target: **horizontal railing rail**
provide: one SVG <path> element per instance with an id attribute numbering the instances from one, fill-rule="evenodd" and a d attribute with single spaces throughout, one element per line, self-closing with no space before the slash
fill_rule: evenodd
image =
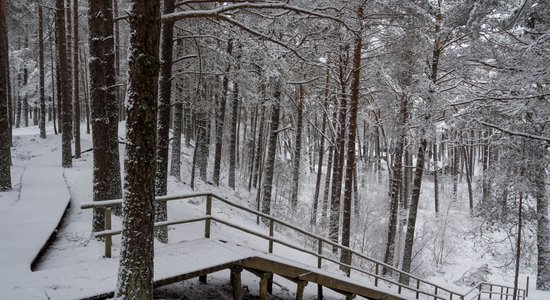
<path id="1" fill-rule="evenodd" d="M 160 196 L 155 198 L 155 202 L 164 202 L 202 197 L 206 197 L 206 216 L 188 219 L 155 222 L 154 227 L 168 226 L 205 221 L 205 237 L 210 238 L 212 221 L 225 225 L 269 241 L 268 247 L 269 253 L 273 253 L 273 247 L 274 243 L 317 257 L 317 268 L 321 268 L 323 260 L 333 263 L 344 269 L 350 270 L 346 275 L 350 276 L 352 270 L 374 279 L 374 285 L 378 287 L 379 281 L 397 287 L 397 293 L 402 294 L 402 288 L 414 294 L 417 300 L 421 294 L 434 299 L 455 299 L 467 300 L 480 299 L 483 294 L 488 295 L 491 300 L 493 295 L 505 300 L 514 295 L 510 293 L 513 287 L 481 282 L 465 293 L 456 292 L 413 275 L 405 272 L 385 263 L 361 254 L 356 251 L 279 219 L 231 201 L 213 193 L 197 193 L 191 194 L 168 196 Z M 217 200 L 225 204 L 254 215 L 258 218 L 262 218 L 269 228 L 269 236 L 238 225 L 226 220 L 212 216 L 212 208 L 213 200 Z M 111 212 L 113 208 L 122 204 L 122 199 L 115 199 L 85 203 L 81 205 L 81 209 L 105 209 L 105 230 L 94 233 L 94 236 L 105 240 L 105 257 L 111 257 L 112 236 L 121 234 L 123 230 L 111 230 Z M 317 241 L 317 252 L 300 247 L 274 237 L 275 225 L 279 224 Z M 353 256 L 374 264 L 374 274 L 356 266 L 344 263 L 323 254 L 323 249 L 328 246 L 350 253 L 350 261 L 354 261 Z M 400 282 L 392 278 L 379 275 L 381 267 L 396 273 L 401 277 L 407 277 L 415 283 L 414 287 Z M 517 289 L 517 299 L 526 299 L 528 295 L 529 276 L 527 279 L 526 289 Z M 494 288 L 500 288 L 500 292 L 493 291 Z"/>

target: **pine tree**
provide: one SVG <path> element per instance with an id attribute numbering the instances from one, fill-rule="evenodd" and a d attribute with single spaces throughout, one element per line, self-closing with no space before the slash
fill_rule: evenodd
<path id="1" fill-rule="evenodd" d="M 123 213 L 123 227 L 117 288 L 115 294 L 115 299 L 153 299 L 153 260 L 154 254 L 153 243 L 154 239 L 153 226 L 154 222 L 155 166 L 157 96 L 156 87 L 158 83 L 159 59 L 159 47 L 161 23 L 160 14 L 160 0 L 145 1 L 133 0 L 130 4 L 129 18 L 130 30 L 130 40 L 128 62 L 127 116 L 125 169 Z"/>
<path id="2" fill-rule="evenodd" d="M 11 155 L 9 131 L 11 130 L 8 120 L 8 112 L 7 107 L 8 95 L 7 91 L 9 78 L 7 77 L 9 64 L 7 38 L 6 13 L 7 13 L 5 0 L 0 0 L 0 191 L 6 191 L 11 189 Z"/>

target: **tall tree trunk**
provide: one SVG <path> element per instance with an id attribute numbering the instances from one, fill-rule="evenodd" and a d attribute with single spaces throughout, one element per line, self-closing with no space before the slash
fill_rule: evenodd
<path id="1" fill-rule="evenodd" d="M 433 152 L 434 168 L 433 173 L 434 171 L 434 203 L 436 216 L 438 215 L 439 211 L 439 174 L 438 176 L 439 170 L 438 156 L 437 147 L 437 142 L 436 140 L 433 144 Z"/>
<path id="2" fill-rule="evenodd" d="M 9 125 L 7 103 L 8 99 L 7 90 L 9 78 L 7 75 L 9 64 L 7 37 L 8 32 L 6 22 L 6 17 L 7 9 L 5 0 L 0 0 L 0 191 L 6 191 L 11 190 L 11 153 L 9 132 L 11 129 Z"/>
<path id="3" fill-rule="evenodd" d="M 324 147 L 326 126 L 327 120 L 329 92 L 329 84 L 330 74 L 328 68 L 326 77 L 325 86 L 323 109 L 322 131 L 322 135 L 320 138 L 318 166 L 317 170 L 315 190 L 313 202 L 313 207 L 310 225 L 315 226 L 317 222 L 318 206 L 321 181 L 322 174 L 322 170 L 324 154 Z"/>
<path id="4" fill-rule="evenodd" d="M 5 61 L 6 69 L 6 83 L 7 99 L 8 121 L 9 129 L 8 134 L 9 136 L 10 146 L 13 146 L 13 129 L 14 125 L 15 113 L 12 91 L 11 71 L 9 63 L 9 55 L 8 44 L 9 44 L 8 40 L 7 29 L 5 35 L 0 34 L 0 38 L 4 38 L 2 42 L 6 45 L 6 51 L 8 51 L 8 54 L 4 55 L 2 51 L 1 56 L 5 58 L 6 62 Z M 10 160 L 11 162 L 11 155 Z"/>
<path id="5" fill-rule="evenodd" d="M 39 125 L 40 133 L 40 137 L 44 139 L 46 138 L 46 111 L 45 94 L 44 87 L 45 89 L 44 76 L 44 51 L 43 20 L 42 1 L 39 1 L 37 7 L 38 5 L 38 31 L 39 53 L 39 83 L 40 105 L 40 121 Z"/>
<path id="6" fill-rule="evenodd" d="M 83 73 L 81 77 L 82 79 L 82 83 L 84 91 L 84 100 L 86 119 L 86 134 L 90 134 L 90 105 L 89 100 L 88 71 L 87 60 L 85 54 L 84 56 L 84 51 L 81 51 L 81 55 L 80 59 L 82 64 L 82 68 L 84 71 L 84 75 Z"/>
<path id="7" fill-rule="evenodd" d="M 173 41 L 174 33 L 174 26 L 173 22 L 166 22 L 162 24 L 161 39 L 161 61 L 158 88 L 159 92 L 157 120 L 156 169 L 155 188 L 157 196 L 163 196 L 167 194 L 168 159 L 169 145 L 170 110 L 171 110 L 172 76 Z M 155 202 L 155 222 L 167 221 L 167 203 L 163 201 L 159 202 Z M 157 239 L 163 243 L 168 243 L 168 235 L 167 226 L 163 226 L 155 229 L 155 235 Z M 174 12 L 175 8 L 175 0 L 164 0 L 163 14 L 168 14 Z"/>
<path id="8" fill-rule="evenodd" d="M 514 281 L 513 298 L 511 299 L 515 300 L 518 299 L 518 285 L 519 273 L 521 258 L 521 243 L 522 223 L 523 221 L 522 216 L 523 194 L 521 191 L 519 194 L 518 223 L 518 228 L 516 246 L 516 251 L 515 274 Z"/>
<path id="9" fill-rule="evenodd" d="M 334 145 L 336 141 L 335 137 L 330 143 L 327 150 L 328 154 L 327 165 L 327 171 L 325 179 L 324 192 L 322 206 L 322 222 L 324 222 L 328 214 L 328 208 L 330 196 L 331 186 L 331 181 L 333 173 L 333 169 L 335 158 L 336 153 Z M 337 104 L 337 97 L 335 97 L 335 106 L 332 119 L 332 128 L 336 130 L 338 111 L 336 108 Z"/>
<path id="10" fill-rule="evenodd" d="M 407 130 L 407 123 L 409 96 L 404 94 L 402 97 L 399 114 L 400 120 L 400 126 L 399 139 L 396 146 L 395 155 L 395 160 L 393 163 L 391 183 L 390 204 L 390 212 L 388 228 L 387 240 L 384 258 L 384 262 L 389 265 L 393 264 L 395 252 L 395 242 L 397 230 L 397 226 L 399 205 L 399 193 L 402 182 L 402 159 L 404 150 Z M 383 270 L 383 274 L 387 274 L 390 270 L 384 267 Z"/>
<path id="11" fill-rule="evenodd" d="M 223 136 L 225 125 L 225 112 L 228 93 L 229 79 L 229 72 L 232 65 L 228 63 L 223 77 L 222 88 L 222 94 L 219 99 L 219 105 L 217 111 L 216 129 L 214 162 L 213 175 L 213 181 L 216 186 L 219 186 L 222 153 L 223 141 Z M 233 40 L 230 38 L 227 43 L 227 49 L 226 51 L 228 56 L 232 55 L 233 44 Z"/>
<path id="12" fill-rule="evenodd" d="M 262 190 L 262 212 L 269 215 L 271 212 L 272 192 L 274 172 L 276 153 L 280 112 L 281 83 L 278 80 L 275 87 L 274 96 L 271 105 L 271 123 L 269 133 L 268 149 L 266 160 L 264 180 Z"/>
<path id="13" fill-rule="evenodd" d="M 122 196 L 118 140 L 118 107 L 116 99 L 115 76 L 113 65 L 113 40 L 108 37 L 112 37 L 112 25 L 113 19 L 111 1 L 107 0 L 101 1 L 90 0 L 88 16 L 89 28 L 89 42 L 90 56 L 95 58 L 89 61 L 90 77 L 90 93 L 94 168 L 93 169 L 93 197 L 94 201 L 118 199 Z M 104 214 L 102 209 L 95 209 L 93 217 L 93 231 L 100 231 L 104 229 Z"/>
<path id="14" fill-rule="evenodd" d="M 29 107 L 28 102 L 27 95 L 25 94 L 22 99 L 22 111 L 24 123 L 24 126 L 27 127 L 29 126 Z M 28 70 L 26 65 L 25 63 L 23 70 L 23 86 L 26 87 L 28 82 Z M 25 37 L 24 44 L 24 48 L 28 49 L 29 48 L 28 37 Z"/>
<path id="15" fill-rule="evenodd" d="M 67 97 L 69 104 L 70 110 L 69 119 L 70 117 L 70 122 L 69 126 L 70 130 L 69 135 L 71 142 L 74 136 L 73 129 L 73 84 L 72 80 L 73 80 L 72 74 L 73 74 L 72 52 L 73 46 L 72 48 L 73 37 L 72 28 L 73 30 L 72 23 L 71 0 L 66 0 L 65 14 L 66 20 L 66 44 L 67 62 L 68 66 L 67 70 L 68 78 L 69 93 Z"/>
<path id="16" fill-rule="evenodd" d="M 230 188 L 235 189 L 236 174 L 237 156 L 238 158 L 237 151 L 239 135 L 238 129 L 239 111 L 239 86 L 237 81 L 235 81 L 234 84 L 232 110 L 231 133 L 230 138 L 229 161 L 229 173 L 228 184 Z M 238 70 L 238 66 L 234 69 Z"/>
<path id="17" fill-rule="evenodd" d="M 546 188 L 547 182 L 547 168 L 548 162 L 535 165 L 533 174 L 539 174 L 535 176 L 535 189 L 534 194 L 536 200 L 537 220 L 537 278 L 536 289 L 544 291 L 550 291 L 550 223 L 548 215 L 548 197 Z M 543 145 L 537 143 L 533 148 L 537 149 L 537 157 L 547 157 L 548 153 Z"/>
<path id="18" fill-rule="evenodd" d="M 341 92 L 339 112 L 339 131 L 337 139 L 338 143 L 335 149 L 332 188 L 332 199 L 330 208 L 329 225 L 329 239 L 337 244 L 339 239 L 340 219 L 341 193 L 342 188 L 345 152 L 344 151 L 346 135 L 347 94 L 346 88 L 347 84 L 345 77 L 347 72 L 348 60 L 347 46 L 346 48 L 340 57 L 339 76 Z M 333 247 L 333 252 L 337 251 L 336 247 Z"/>
<path id="19" fill-rule="evenodd" d="M 348 131 L 348 138 L 347 157 L 346 172 L 344 192 L 344 202 L 342 222 L 342 245 L 346 247 L 350 247 L 351 222 L 351 216 L 353 192 L 353 181 L 355 173 L 356 159 L 356 152 L 357 126 L 357 118 L 359 102 L 359 94 L 361 69 L 362 31 L 361 29 L 355 38 L 355 47 L 353 57 L 353 80 L 351 89 L 350 108 L 350 113 Z M 351 266 L 351 253 L 345 250 L 341 252 L 340 261 Z M 363 19 L 363 7 L 359 5 L 357 12 L 357 17 L 360 23 Z M 347 267 L 341 267 L 349 276 L 351 270 Z"/>
<path id="20" fill-rule="evenodd" d="M 297 110 L 296 130 L 295 145 L 293 163 L 293 176 L 291 196 L 291 207 L 294 211 L 298 203 L 298 199 L 300 172 L 302 145 L 303 120 L 304 98 L 304 88 L 302 84 L 299 87 Z"/>
<path id="21" fill-rule="evenodd" d="M 425 156 L 428 142 L 423 136 L 422 138 L 418 152 L 417 157 L 411 202 L 409 212 L 403 257 L 402 270 L 407 273 L 410 273 L 412 258 L 412 253 L 413 249 L 415 228 L 420 194 L 425 161 Z M 409 284 L 409 277 L 400 273 L 400 282 L 407 285 Z"/>
<path id="22" fill-rule="evenodd" d="M 181 180 L 181 167 L 180 169 L 181 161 L 181 146 L 182 124 L 182 104 L 183 103 L 179 102 L 174 104 L 174 115 L 173 130 L 172 151 L 170 169 L 170 175 L 174 177 L 179 181 Z"/>
<path id="23" fill-rule="evenodd" d="M 121 82 L 120 61 L 120 30 L 119 21 L 113 22 L 114 29 L 113 27 L 114 33 L 114 56 L 115 54 L 114 63 L 116 80 L 116 84 L 119 86 L 116 89 L 118 113 L 119 121 L 125 120 L 125 107 L 124 103 L 123 90 L 120 86 Z M 112 4 L 114 17 L 117 18 L 119 17 L 118 0 L 113 0 Z"/>
<path id="24" fill-rule="evenodd" d="M 126 147 L 123 214 L 123 228 L 120 255 L 120 262 L 115 299 L 153 299 L 153 270 L 154 244 L 153 229 L 154 217 L 155 175 L 156 121 L 157 91 L 159 64 L 159 45 L 161 24 L 159 0 L 140 1 L 132 0 L 130 4 L 129 18 L 130 30 L 130 40 L 128 60 L 127 123 L 126 135 L 127 139 Z M 109 27 L 113 28 L 111 23 Z"/>
<path id="25" fill-rule="evenodd" d="M 64 0 L 56 0 L 56 18 L 55 22 L 57 37 L 58 58 L 59 66 L 60 89 L 62 108 L 62 167 L 67 168 L 72 168 L 71 136 L 71 108 L 70 95 L 71 91 L 70 86 L 68 70 L 69 68 L 67 50 L 67 39 L 65 29 Z"/>
<path id="26" fill-rule="evenodd" d="M 78 0 L 73 0 L 73 37 L 74 41 L 73 48 L 73 107 L 74 134 L 75 158 L 80 158 L 81 154 L 80 128 L 81 118 L 80 102 L 79 79 L 79 70 L 80 66 L 79 61 L 79 27 L 78 4 Z"/>

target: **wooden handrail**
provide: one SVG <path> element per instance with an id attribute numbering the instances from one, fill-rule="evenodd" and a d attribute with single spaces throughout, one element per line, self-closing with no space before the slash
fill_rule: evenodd
<path id="1" fill-rule="evenodd" d="M 374 278 L 375 286 L 378 286 L 379 280 L 398 286 L 399 292 L 404 288 L 417 294 L 417 300 L 419 293 L 435 299 L 448 299 L 436 294 L 438 290 L 448 293 L 450 298 L 456 295 L 458 299 L 471 300 L 481 296 L 481 294 L 508 295 L 508 294 L 497 293 L 492 291 L 492 287 L 501 287 L 501 291 L 505 288 L 508 290 L 514 288 L 507 286 L 481 282 L 465 293 L 458 293 L 405 272 L 385 263 L 361 254 L 350 248 L 339 244 L 274 217 L 233 202 L 214 193 L 197 193 L 193 194 L 188 194 L 156 197 L 154 202 L 166 202 L 176 200 L 182 200 L 201 197 L 207 197 L 206 212 L 207 216 L 190 219 L 158 222 L 154 224 L 155 227 L 190 223 L 195 222 L 205 221 L 205 237 L 210 237 L 210 222 L 214 221 L 250 234 L 260 237 L 269 241 L 269 253 L 273 252 L 273 243 L 277 243 L 290 248 L 309 254 L 318 258 L 318 267 L 322 259 L 359 272 L 363 274 Z M 218 218 L 212 217 L 212 198 L 228 205 L 255 215 L 269 221 L 269 236 L 265 235 Z M 291 244 L 279 239 L 273 237 L 274 224 L 279 224 L 298 232 L 317 241 L 318 245 L 317 253 Z M 375 264 L 376 275 L 354 266 L 346 264 L 332 258 L 322 255 L 322 247 L 326 245 L 335 247 L 344 251 L 349 251 L 352 256 L 356 256 L 369 262 Z M 416 281 L 416 288 L 401 283 L 396 280 L 377 275 L 380 265 L 401 275 L 407 276 Z M 108 210 L 113 207 L 118 206 L 122 204 L 122 199 L 114 199 L 85 203 L 81 205 L 81 209 L 100 208 Z M 94 237 L 103 237 L 110 238 L 111 236 L 120 234 L 122 230 L 112 230 L 110 229 L 94 233 Z M 430 286 L 436 289 L 434 294 L 419 289 L 420 283 Z M 528 294 L 528 289 L 524 289 L 518 288 L 518 293 L 522 291 L 523 295 L 518 297 L 525 299 Z M 489 286 L 491 291 L 483 290 L 483 285 Z M 465 298 L 468 296 L 474 296 L 471 298 Z M 470 295 L 475 291 L 475 294 Z"/>

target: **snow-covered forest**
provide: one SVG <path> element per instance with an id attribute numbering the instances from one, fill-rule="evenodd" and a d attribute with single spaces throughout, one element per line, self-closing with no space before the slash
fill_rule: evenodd
<path id="1" fill-rule="evenodd" d="M 549 218 L 550 106 L 550 0 L 294 0 L 226 1 L 204 0 L 0 0 L 0 298 L 16 299 L 353 299 L 550 299 L 550 222 Z"/>

